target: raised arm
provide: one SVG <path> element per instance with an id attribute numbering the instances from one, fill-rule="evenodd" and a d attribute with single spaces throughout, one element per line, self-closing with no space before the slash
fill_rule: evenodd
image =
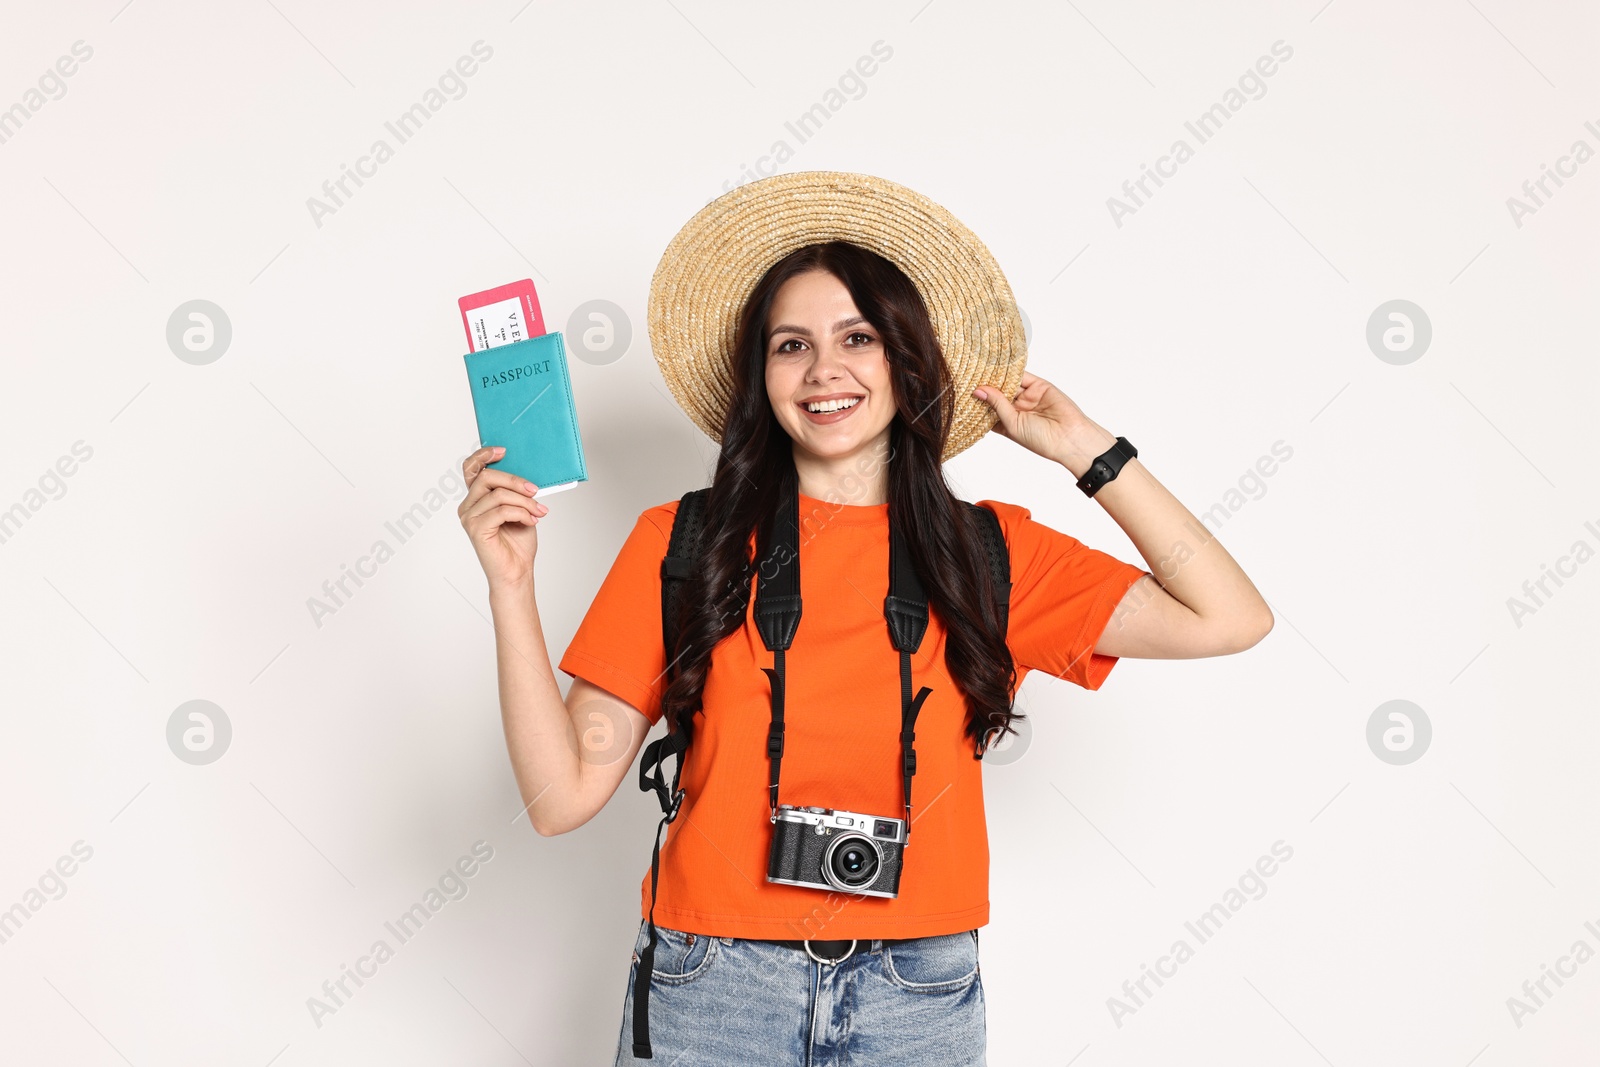
<path id="1" fill-rule="evenodd" d="M 564 833 L 586 823 L 606 804 L 627 772 L 650 726 L 645 716 L 613 694 L 583 679 L 576 679 L 564 700 L 556 681 L 535 598 L 533 564 L 537 549 L 537 524 L 549 507 L 531 497 L 536 488 L 524 479 L 485 467 L 499 455 L 494 448 L 483 448 L 463 461 L 463 474 L 470 491 L 457 510 L 489 581 L 489 598 L 495 635 L 502 721 L 513 771 L 532 826 L 543 836 Z"/>
<path id="2" fill-rule="evenodd" d="M 1209 530 L 1137 458 L 1128 460 L 1114 480 L 1100 488 L 1093 497 L 1130 537 L 1154 576 L 1141 577 L 1125 594 L 1094 650 L 1104 655 L 1139 658 L 1197 658 L 1238 653 L 1260 641 L 1273 627 L 1272 611 L 1243 570 Z M 1062 479 L 1061 491 L 1081 495 L 1075 485 L 1097 457 L 1115 444 L 1115 436 L 1088 418 L 1070 398 L 1041 377 L 1024 372 L 1018 397 L 1009 401 L 992 385 L 974 392 L 998 411 L 997 432 L 1066 467 L 1072 481 Z"/>

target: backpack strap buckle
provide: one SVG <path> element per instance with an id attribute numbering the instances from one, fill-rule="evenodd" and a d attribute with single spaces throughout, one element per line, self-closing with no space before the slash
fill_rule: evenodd
<path id="1" fill-rule="evenodd" d="M 639 767 L 639 787 L 642 791 L 655 793 L 666 822 L 672 822 L 676 817 L 685 794 L 678 781 L 689 739 L 682 729 L 674 730 L 645 746 Z M 664 764 L 669 757 L 676 757 L 671 783 L 667 781 Z"/>

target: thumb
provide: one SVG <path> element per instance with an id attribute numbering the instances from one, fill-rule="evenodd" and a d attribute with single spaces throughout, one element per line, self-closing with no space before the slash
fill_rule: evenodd
<path id="1" fill-rule="evenodd" d="M 1016 408 L 1001 390 L 991 385 L 979 385 L 974 392 L 982 395 L 978 397 L 996 411 L 1002 434 L 1011 436 L 1018 414 Z"/>

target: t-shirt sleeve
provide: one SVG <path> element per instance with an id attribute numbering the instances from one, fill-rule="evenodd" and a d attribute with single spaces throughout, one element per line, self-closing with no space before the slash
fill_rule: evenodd
<path id="1" fill-rule="evenodd" d="M 1085 545 L 1074 538 L 1032 519 L 1029 509 L 991 500 L 982 500 L 1000 518 L 1010 552 L 1012 585 L 1007 640 L 1020 674 L 1038 669 L 1092 690 L 1099 688 L 1119 659 L 1092 651 L 1127 591 L 1147 570 Z"/>
<path id="2" fill-rule="evenodd" d="M 653 725 L 660 720 L 666 666 L 661 625 L 661 564 L 667 552 L 672 514 L 653 508 L 640 515 L 601 585 L 558 666 L 564 673 L 584 679 L 617 695 L 645 715 Z M 657 523 L 665 521 L 666 531 Z"/>

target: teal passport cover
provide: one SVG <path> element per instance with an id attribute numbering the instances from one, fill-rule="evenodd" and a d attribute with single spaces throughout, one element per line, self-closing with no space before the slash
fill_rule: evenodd
<path id="1" fill-rule="evenodd" d="M 487 465 L 527 479 L 540 487 L 588 480 L 576 415 L 563 336 L 559 331 L 464 355 L 481 445 L 502 446 L 507 450 L 500 460 Z"/>

